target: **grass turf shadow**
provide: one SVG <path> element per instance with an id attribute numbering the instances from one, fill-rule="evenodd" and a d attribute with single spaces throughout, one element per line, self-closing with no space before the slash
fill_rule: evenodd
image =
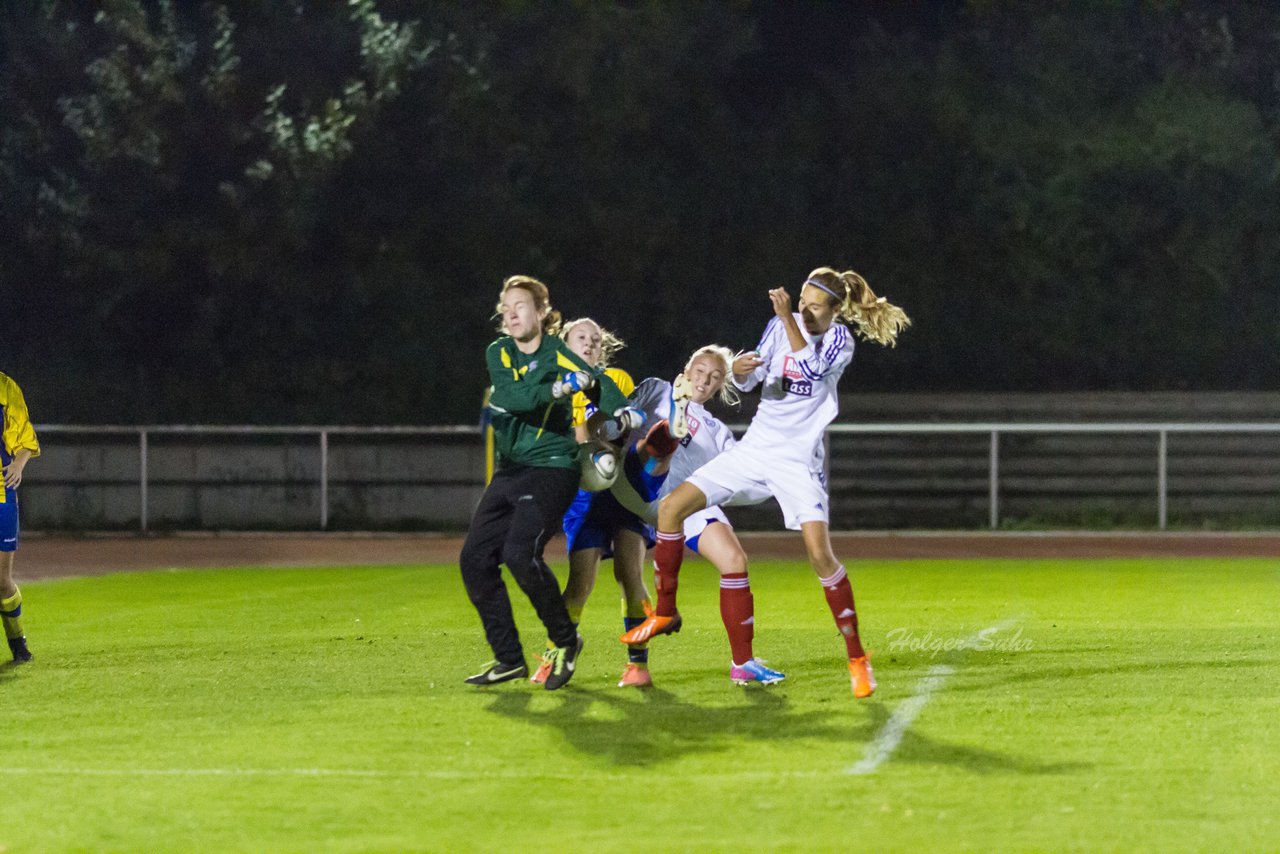
<path id="1" fill-rule="evenodd" d="M 0 681 L 7 681 L 16 677 L 20 668 L 30 666 L 30 662 L 21 662 L 14 660 L 10 660 L 0 664 Z"/>
<path id="2" fill-rule="evenodd" d="M 1035 759 L 973 746 L 950 743 L 923 735 L 909 726 L 903 733 L 890 761 L 894 763 L 952 766 L 977 774 L 1009 773 L 1034 776 L 1066 774 L 1090 770 L 1094 767 L 1092 763 L 1076 762 L 1042 762 Z M 893 713 L 880 702 L 869 704 L 869 710 L 874 720 L 874 728 L 878 733 L 889 721 Z"/>
<path id="3" fill-rule="evenodd" d="M 824 710 L 801 712 L 793 709 L 785 693 L 775 688 L 744 690 L 741 704 L 705 707 L 658 688 L 624 694 L 580 688 L 558 696 L 559 704 L 551 708 L 532 702 L 535 695 L 528 692 L 497 694 L 485 709 L 495 715 L 557 728 L 568 746 L 610 768 L 649 769 L 693 754 L 729 754 L 742 748 L 743 740 L 765 743 L 812 741 L 815 772 L 826 763 L 829 771 L 847 771 L 861 758 L 867 747 L 891 717 L 891 711 L 881 703 L 861 704 L 865 712 L 856 719 L 841 719 L 840 713 Z M 1081 763 L 1048 763 L 977 747 L 947 743 L 907 730 L 894 756 L 893 762 L 954 766 L 977 774 L 1006 773 L 1033 775 L 1068 773 L 1090 767 Z M 597 706 L 603 707 L 605 715 L 594 713 Z M 726 763 L 726 775 L 734 767 Z"/>

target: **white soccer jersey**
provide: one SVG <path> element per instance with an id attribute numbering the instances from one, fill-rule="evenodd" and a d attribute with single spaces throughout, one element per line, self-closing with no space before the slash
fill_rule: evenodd
<path id="1" fill-rule="evenodd" d="M 680 446 L 672 457 L 668 474 L 659 495 L 665 496 L 686 480 L 696 470 L 722 452 L 733 446 L 736 441 L 730 429 L 700 404 L 692 401 L 687 406 L 688 435 L 681 440 Z M 647 421 L 643 431 L 657 421 L 669 417 L 672 391 L 670 383 L 656 378 L 648 378 L 641 382 L 631 396 L 631 405 L 645 412 Z M 629 436 L 628 441 L 632 441 L 637 437 Z"/>
<path id="2" fill-rule="evenodd" d="M 782 321 L 776 317 L 769 322 L 756 349 L 764 363 L 742 382 L 733 381 L 740 390 L 749 391 L 762 383 L 761 403 L 741 443 L 767 451 L 771 457 L 781 460 L 803 461 L 812 467 L 820 468 L 823 454 L 822 439 L 825 430 L 838 413 L 837 383 L 854 354 L 854 339 L 849 329 L 837 321 L 822 336 L 813 336 L 806 331 L 801 314 L 793 313 L 808 345 L 794 353 Z"/>

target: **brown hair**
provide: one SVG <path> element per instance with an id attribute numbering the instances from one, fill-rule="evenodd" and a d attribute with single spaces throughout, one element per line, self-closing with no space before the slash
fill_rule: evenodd
<path id="1" fill-rule="evenodd" d="M 565 322 L 562 326 L 559 333 L 560 337 L 567 342 L 571 330 L 581 323 L 592 323 L 601 334 L 601 354 L 595 366 L 601 369 L 607 368 L 613 357 L 626 346 L 624 341 L 614 333 L 605 329 L 592 319 L 584 317 Z"/>
<path id="2" fill-rule="evenodd" d="M 502 301 L 510 289 L 518 288 L 526 291 L 532 296 L 536 310 L 542 317 L 542 333 L 548 335 L 554 335 L 559 332 L 561 325 L 561 313 L 551 308 L 547 286 L 535 278 L 523 275 L 513 275 L 504 280 L 500 297 L 495 310 L 495 317 L 498 318 L 500 332 L 506 333 L 501 317 L 502 313 Z"/>
<path id="3" fill-rule="evenodd" d="M 896 340 L 900 332 L 911 325 L 911 320 L 902 309 L 888 302 L 882 297 L 877 297 L 863 277 L 850 269 L 840 273 L 829 267 L 820 267 L 810 273 L 806 282 L 828 292 L 832 301 L 840 306 L 838 316 L 843 320 L 853 323 L 858 334 L 862 337 L 892 347 L 896 345 Z"/>

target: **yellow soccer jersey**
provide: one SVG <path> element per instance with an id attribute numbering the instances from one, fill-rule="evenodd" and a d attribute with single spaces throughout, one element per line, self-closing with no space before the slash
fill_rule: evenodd
<path id="1" fill-rule="evenodd" d="M 19 386 L 8 376 L 0 372 L 0 416 L 3 420 L 3 453 L 5 464 L 9 462 L 17 451 L 24 449 L 30 450 L 33 457 L 40 455 L 40 449 L 34 429 L 30 421 L 26 404 Z"/>
<path id="2" fill-rule="evenodd" d="M 623 395 L 629 397 L 635 389 L 635 382 L 628 373 L 618 368 L 607 368 L 604 372 L 615 384 Z M 574 427 L 585 424 L 589 415 L 594 413 L 594 405 L 588 413 L 588 402 L 582 391 L 574 394 L 572 401 L 573 410 L 572 421 Z"/>

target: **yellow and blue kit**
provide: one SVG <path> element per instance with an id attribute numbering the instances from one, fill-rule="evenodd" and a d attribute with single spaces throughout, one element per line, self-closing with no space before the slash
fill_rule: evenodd
<path id="1" fill-rule="evenodd" d="M 0 420 L 3 424 L 0 446 L 0 464 L 7 468 L 19 451 L 25 449 L 30 451 L 33 458 L 41 453 L 34 429 L 31 423 L 24 397 L 17 383 L 0 372 Z M 0 551 L 15 551 L 18 543 L 18 503 L 17 490 L 5 487 L 0 495 Z"/>
<path id="2" fill-rule="evenodd" d="M 572 398 L 572 425 L 576 427 L 585 424 L 588 418 L 595 414 L 598 410 L 597 405 L 588 399 L 584 392 L 576 392 Z M 613 381 L 623 396 L 629 398 L 635 390 L 635 382 L 627 372 L 618 368 L 605 368 L 603 374 Z"/>
<path id="3" fill-rule="evenodd" d="M 591 492 L 580 490 L 563 518 L 562 527 L 566 534 L 568 552 L 599 548 L 603 559 L 613 558 L 615 537 L 620 529 L 632 530 L 643 537 L 648 548 L 656 542 L 653 528 L 619 503 L 611 491 Z M 582 424 L 597 410 L 595 406 L 580 393 L 573 397 L 573 422 L 575 426 Z M 609 367 L 605 373 L 628 398 L 635 391 L 635 382 L 624 370 Z"/>

